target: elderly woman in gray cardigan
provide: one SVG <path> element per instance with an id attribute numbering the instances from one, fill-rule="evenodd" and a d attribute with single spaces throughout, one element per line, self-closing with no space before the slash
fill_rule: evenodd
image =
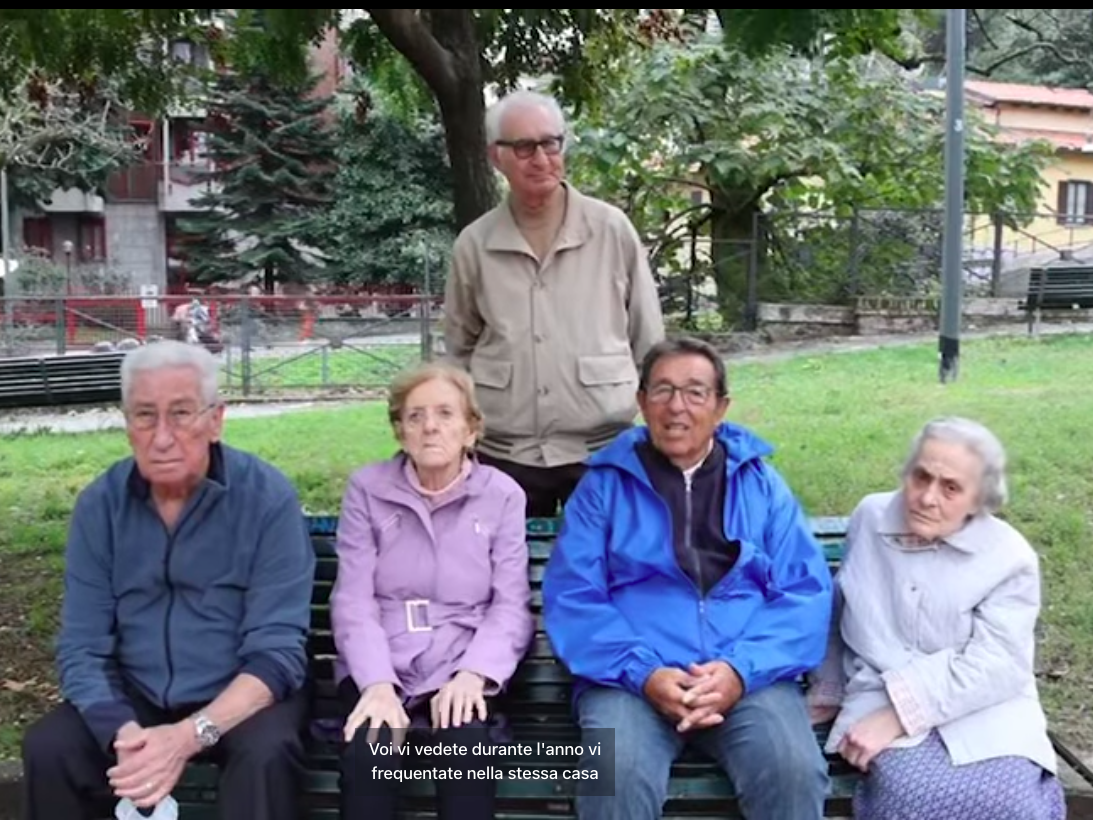
<path id="1" fill-rule="evenodd" d="M 899 820 L 917 818 L 976 820 L 1062 820 L 1065 816 L 1064 798 L 1034 676 L 1035 627 L 1041 606 L 1038 556 L 1018 530 L 994 515 L 1006 500 L 1005 453 L 997 438 L 981 424 L 958 417 L 929 422 L 914 440 L 898 491 L 868 495 L 851 515 L 846 556 L 836 578 L 836 609 L 827 658 L 811 678 L 809 696 L 814 722 L 834 721 L 826 748 L 865 772 L 853 798 L 855 820 Z"/>

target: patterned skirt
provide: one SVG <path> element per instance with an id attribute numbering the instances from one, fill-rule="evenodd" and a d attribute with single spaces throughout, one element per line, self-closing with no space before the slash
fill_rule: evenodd
<path id="1" fill-rule="evenodd" d="M 860 780 L 853 798 L 854 820 L 1066 820 L 1065 792 L 1056 777 L 1028 759 L 1017 757 L 1000 757 L 962 766 L 953 765 L 940 735 L 934 730 L 919 746 L 884 750 L 873 759 L 868 775 Z"/>

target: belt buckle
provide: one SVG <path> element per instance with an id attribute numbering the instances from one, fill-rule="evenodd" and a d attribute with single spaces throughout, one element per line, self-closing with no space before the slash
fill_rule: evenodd
<path id="1" fill-rule="evenodd" d="M 428 608 L 430 603 L 428 599 L 413 599 L 404 601 L 407 631 L 412 633 L 432 631 L 432 627 L 429 621 L 429 615 Z"/>

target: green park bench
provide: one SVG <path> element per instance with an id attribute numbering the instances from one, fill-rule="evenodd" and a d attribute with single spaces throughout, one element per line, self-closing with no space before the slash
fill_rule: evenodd
<path id="1" fill-rule="evenodd" d="M 1026 297 L 1018 304 L 1026 313 L 1028 333 L 1032 333 L 1042 310 L 1085 310 L 1093 308 L 1093 265 L 1074 263 L 1057 263 L 1030 269 Z"/>
<path id="2" fill-rule="evenodd" d="M 510 720 L 516 742 L 578 743 L 578 733 L 570 713 L 571 680 L 567 669 L 555 658 L 541 622 L 541 581 L 559 524 L 556 519 L 532 519 L 528 524 L 530 571 L 537 630 L 532 645 L 499 706 Z M 313 694 L 313 720 L 336 720 L 340 717 L 333 678 L 334 643 L 330 629 L 329 600 L 338 567 L 334 545 L 337 523 L 336 517 L 309 517 L 308 521 L 317 558 L 309 649 Z M 673 766 L 664 818 L 715 818 L 740 817 L 730 782 L 711 760 L 689 752 Z M 574 798 L 575 780 L 504 780 L 498 785 L 498 819 L 575 818 Z M 309 763 L 300 820 L 338 820 L 338 741 L 312 737 L 309 741 Z M 190 764 L 175 794 L 181 806 L 181 820 L 216 820 L 217 769 L 209 764 Z M 856 780 L 855 770 L 835 755 L 828 758 L 832 787 L 825 816 L 850 817 L 850 799 Z M 847 518 L 813 518 L 810 524 L 834 571 L 843 551 Z M 431 783 L 426 781 L 403 782 L 403 816 L 410 820 L 436 817 Z M 537 761 L 526 757 L 511 761 L 527 768 L 575 767 L 576 758 L 549 757 Z M 1071 766 L 1081 767 L 1080 761 L 1056 740 L 1056 748 Z M 1093 801 L 1086 814 L 1072 807 L 1070 819 L 1093 818 Z M 822 745 L 827 731 L 817 727 L 816 740 Z M 1093 772 L 1081 769 L 1093 787 Z"/>
<path id="3" fill-rule="evenodd" d="M 104 352 L 100 353 L 82 353 L 65 356 L 50 355 L 18 357 L 0 359 L 0 408 L 8 408 L 116 402 L 121 398 L 121 364 L 125 352 Z"/>

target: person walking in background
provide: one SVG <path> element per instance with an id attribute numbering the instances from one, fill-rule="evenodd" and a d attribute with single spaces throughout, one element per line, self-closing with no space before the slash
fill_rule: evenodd
<path id="1" fill-rule="evenodd" d="M 665 335 L 658 293 L 640 238 L 627 216 L 617 207 L 583 194 L 565 180 L 566 122 L 559 106 L 550 96 L 519 90 L 501 99 L 487 113 L 486 129 L 490 162 L 508 181 L 506 200 L 465 228 L 457 238 L 446 288 L 444 333 L 447 356 L 471 373 L 485 417 L 485 433 L 479 445 L 479 460 L 504 470 L 519 482 L 528 495 L 528 516 L 555 516 L 584 472 L 584 460 L 634 423 L 639 361 Z"/>

